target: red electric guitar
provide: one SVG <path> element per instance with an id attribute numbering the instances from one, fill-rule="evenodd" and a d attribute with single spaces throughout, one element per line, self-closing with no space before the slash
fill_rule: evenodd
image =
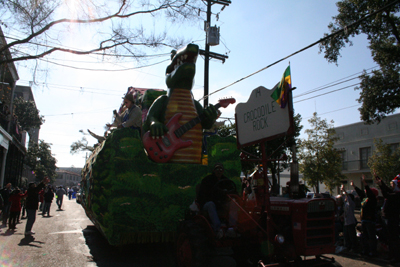
<path id="1" fill-rule="evenodd" d="M 193 144 L 191 140 L 182 140 L 179 138 L 196 125 L 202 121 L 202 116 L 199 116 L 191 120 L 182 126 L 178 123 L 183 113 L 176 113 L 170 120 L 167 124 L 169 131 L 162 137 L 158 139 L 153 139 L 150 135 L 149 131 L 145 133 L 142 139 L 143 140 L 143 144 L 147 152 L 149 157 L 153 160 L 158 163 L 165 163 L 169 161 L 174 154 L 176 150 L 187 147 Z M 233 104 L 236 100 L 233 98 L 226 99 L 222 99 L 214 106 L 218 109 L 221 107 L 226 108 L 229 104 Z"/>

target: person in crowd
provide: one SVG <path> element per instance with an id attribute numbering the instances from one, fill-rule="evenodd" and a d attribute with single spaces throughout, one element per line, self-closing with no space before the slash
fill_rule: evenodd
<path id="1" fill-rule="evenodd" d="M 388 233 L 389 259 L 391 263 L 400 263 L 400 253 L 397 251 L 400 247 L 400 242 L 399 238 L 400 232 L 400 193 L 400 174 L 395 177 L 390 183 L 391 184 L 391 188 L 386 185 L 374 170 L 374 175 L 376 183 L 380 188 L 383 196 L 385 200 L 382 210 L 383 216 L 385 220 Z"/>
<path id="2" fill-rule="evenodd" d="M 50 182 L 50 179 L 46 176 L 37 187 L 35 183 L 29 183 L 29 185 L 27 191 L 26 207 L 27 215 L 27 220 L 25 230 L 25 235 L 30 235 L 35 234 L 35 232 L 31 230 L 36 219 L 36 214 L 38 209 L 39 203 L 39 192 L 44 188 L 46 184 Z"/>
<path id="3" fill-rule="evenodd" d="M 50 210 L 52 201 L 54 198 L 54 193 L 52 187 L 49 185 L 44 194 L 44 205 L 42 214 L 43 218 L 46 214 L 47 212 L 47 216 L 50 217 Z"/>
<path id="4" fill-rule="evenodd" d="M 344 206 L 343 197 L 340 195 L 339 195 L 335 197 L 336 202 L 335 217 L 335 242 L 337 246 L 342 242 L 340 239 L 340 233 L 343 232 L 344 224 Z"/>
<path id="5" fill-rule="evenodd" d="M 9 200 L 9 196 L 10 198 L 12 184 L 10 183 L 8 183 L 0 192 L 1 195 L 3 200 L 2 217 L 2 226 L 5 227 L 7 226 L 7 220 L 9 216 L 10 208 L 11 204 Z"/>
<path id="6" fill-rule="evenodd" d="M 283 191 L 283 197 L 290 197 L 291 195 L 290 185 L 290 181 L 289 180 L 286 184 L 286 187 L 282 189 Z"/>
<path id="7" fill-rule="evenodd" d="M 350 252 L 355 252 L 358 246 L 357 247 L 357 242 L 356 227 L 357 221 L 355 217 L 355 212 L 354 214 L 355 208 L 354 196 L 353 194 L 349 194 L 345 191 L 344 186 L 343 184 L 341 187 L 341 191 L 343 192 L 344 196 L 344 238 L 346 250 Z"/>
<path id="8" fill-rule="evenodd" d="M 62 206 L 63 200 L 64 195 L 66 195 L 66 191 L 65 190 L 61 185 L 56 192 L 57 198 L 56 202 L 58 206 L 58 210 L 62 210 Z"/>
<path id="9" fill-rule="evenodd" d="M 27 192 L 23 193 L 21 191 L 18 187 L 12 191 L 10 195 L 9 200 L 11 204 L 10 207 L 9 226 L 9 230 L 12 231 L 16 229 L 17 220 L 21 211 L 21 199 L 25 198 L 27 196 Z"/>
<path id="10" fill-rule="evenodd" d="M 70 201 L 72 198 L 72 197 L 74 190 L 71 188 L 69 188 L 68 191 L 68 197 Z"/>
<path id="11" fill-rule="evenodd" d="M 237 219 L 237 212 L 235 212 L 235 207 L 232 207 L 231 202 L 226 200 L 226 196 L 222 195 L 220 191 L 216 187 L 217 183 L 230 180 L 230 179 L 223 175 L 224 171 L 224 166 L 220 163 L 216 163 L 213 170 L 212 174 L 209 175 L 203 178 L 200 185 L 197 196 L 197 201 L 199 205 L 201 210 L 205 210 L 209 215 L 212 227 L 218 238 L 227 237 L 233 237 L 237 235 L 237 234 L 233 228 L 223 229 L 217 210 L 220 209 L 228 209 L 229 217 L 229 225 L 232 226 L 236 225 Z"/>
<path id="12" fill-rule="evenodd" d="M 133 95 L 129 93 L 125 95 L 124 100 L 124 104 L 127 109 L 126 109 L 122 115 L 122 123 L 118 124 L 117 128 L 122 128 L 131 127 L 132 129 L 136 129 L 140 131 L 141 133 L 142 117 L 142 112 L 140 108 L 134 104 L 135 100 Z M 109 127 L 113 126 L 111 124 L 107 124 L 108 128 Z"/>
<path id="13" fill-rule="evenodd" d="M 362 175 L 362 182 L 365 188 L 365 191 L 362 190 L 356 186 L 355 186 L 353 181 L 350 183 L 362 200 L 361 207 L 361 212 L 360 216 L 362 229 L 362 235 L 363 255 L 374 257 L 378 256 L 377 255 L 377 249 L 376 226 L 377 197 L 379 192 L 376 188 L 370 188 L 365 179 L 365 175 Z"/>
<path id="14" fill-rule="evenodd" d="M 23 219 L 27 218 L 25 217 L 26 211 L 26 198 L 22 198 L 21 201 L 21 216 L 18 216 L 18 218 Z M 26 187 L 22 187 L 21 192 L 24 193 L 27 191 Z M 18 219 L 18 221 L 17 224 L 19 221 Z"/>
<path id="15" fill-rule="evenodd" d="M 39 210 L 43 212 L 44 200 L 44 196 L 45 190 L 43 189 L 39 191 L 39 200 L 40 204 L 39 206 Z"/>
<path id="16" fill-rule="evenodd" d="M 251 182 L 251 177 L 247 177 L 247 176 L 243 178 L 242 183 L 242 196 L 244 201 L 248 198 L 246 197 L 252 193 Z"/>

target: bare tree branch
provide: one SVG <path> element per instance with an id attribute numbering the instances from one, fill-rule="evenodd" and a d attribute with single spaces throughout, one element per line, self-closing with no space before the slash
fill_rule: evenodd
<path id="1" fill-rule="evenodd" d="M 10 4 L 17 6 L 19 14 L 23 14 L 22 20 L 28 20 L 30 25 L 30 33 L 26 38 L 16 39 L 8 44 L 0 47 L 0 54 L 12 48 L 15 51 L 24 53 L 20 47 L 25 45 L 36 46 L 45 46 L 41 44 L 30 42 L 35 38 L 42 36 L 49 38 L 53 38 L 47 32 L 56 25 L 65 24 L 87 24 L 111 21 L 115 18 L 123 19 L 138 15 L 149 14 L 155 14 L 161 11 L 165 10 L 169 12 L 168 16 L 174 13 L 185 19 L 191 16 L 198 17 L 200 15 L 194 15 L 200 8 L 188 4 L 189 1 L 175 0 L 165 0 L 157 6 L 150 6 L 150 3 L 146 3 L 147 10 L 144 9 L 124 14 L 128 7 L 127 0 L 122 0 L 116 12 L 110 15 L 100 17 L 91 19 L 59 19 L 48 23 L 39 29 L 34 30 L 53 15 L 54 9 L 47 7 L 42 8 L 49 13 L 41 14 L 31 14 L 30 11 L 16 1 L 8 0 Z M 82 51 L 60 47 L 55 47 L 51 46 L 45 51 L 42 50 L 33 55 L 26 55 L 18 57 L 0 59 L 0 64 L 42 58 L 56 51 L 65 52 L 80 55 L 84 55 L 106 50 L 115 49 L 120 46 L 124 47 L 128 51 L 133 54 L 132 50 L 127 48 L 128 45 L 154 47 L 161 46 L 170 46 L 163 42 L 167 35 L 154 36 L 142 39 L 144 32 L 139 32 L 132 37 L 132 30 L 125 34 L 122 28 L 113 32 L 112 36 L 102 40 L 97 48 L 90 49 Z M 185 8 L 189 8 L 190 12 L 186 13 Z M 9 36 L 2 37 L 10 38 Z M 198 0 L 192 0 L 195 2 Z"/>

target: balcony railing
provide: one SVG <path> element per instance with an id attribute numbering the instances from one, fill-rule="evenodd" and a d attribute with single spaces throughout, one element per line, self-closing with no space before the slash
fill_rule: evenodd
<path id="1" fill-rule="evenodd" d="M 353 161 L 346 161 L 342 162 L 342 170 L 345 171 L 362 170 L 369 170 L 369 166 L 367 164 L 368 160 L 357 160 Z"/>

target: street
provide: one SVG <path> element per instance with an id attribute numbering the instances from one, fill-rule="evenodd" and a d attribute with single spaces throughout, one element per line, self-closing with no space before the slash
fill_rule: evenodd
<path id="1" fill-rule="evenodd" d="M 33 229 L 37 233 L 31 238 L 25 238 L 24 233 L 26 218 L 17 225 L 17 232 L 7 232 L 5 228 L 1 228 L 0 237 L 0 245 L 1 251 L 0 266 L 31 266 L 52 267 L 57 266 L 64 267 L 101 266 L 99 267 L 118 266 L 152 267 L 152 266 L 175 267 L 173 244 L 130 245 L 121 248 L 110 246 L 107 242 L 86 216 L 84 210 L 74 199 L 70 200 L 66 196 L 63 203 L 63 210 L 58 211 L 54 200 L 51 207 L 50 217 L 42 217 L 39 211 Z M 343 266 L 392 266 L 381 259 L 366 260 L 355 254 L 341 254 L 339 255 L 325 255 L 329 257 L 333 257 Z"/>
<path id="2" fill-rule="evenodd" d="M 87 217 L 82 207 L 73 199 L 69 200 L 64 196 L 63 206 L 61 211 L 57 211 L 57 206 L 54 200 L 51 206 L 50 217 L 42 217 L 40 210 L 36 217 L 36 221 L 32 229 L 36 234 L 29 238 L 25 238 L 24 233 L 26 219 L 21 220 L 21 224 L 17 224 L 17 229 L 14 233 L 6 231 L 8 228 L 1 228 L 0 237 L 0 266 L 29 266 L 52 267 L 56 266 L 65 267 L 99 266 L 103 267 L 114 266 L 135 266 L 139 267 L 152 266 L 174 266 L 174 260 L 171 244 L 153 245 L 143 245 L 139 246 L 133 245 L 121 248 L 111 247 Z"/>

